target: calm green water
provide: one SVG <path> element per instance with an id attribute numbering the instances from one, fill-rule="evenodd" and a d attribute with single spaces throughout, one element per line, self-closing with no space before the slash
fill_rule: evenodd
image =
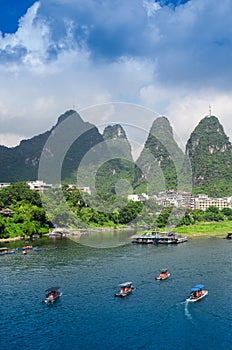
<path id="1" fill-rule="evenodd" d="M 20 253 L 0 257 L 1 285 L 0 283 L 1 298 L 0 341 L 1 349 L 136 349 L 232 349 L 232 313 L 231 309 L 232 299 L 232 286 L 231 256 L 232 242 L 224 239 L 211 238 L 213 239 L 197 239 L 175 246 L 144 246 L 131 244 L 121 245 L 114 248 L 95 248 L 78 244 L 68 239 L 37 241 L 36 245 L 40 245 L 42 250 L 29 252 L 25 257 Z M 198 303 L 188 304 L 185 301 L 191 287 L 198 283 L 203 283 L 209 292 L 208 296 Z M 61 285 L 63 296 L 53 305 L 49 306 L 41 304 L 45 289 L 53 285 Z M 130 280 L 137 289 L 126 299 L 114 298 L 114 294 L 118 289 L 118 284 Z M 156 281 L 155 276 L 164 267 L 168 268 L 171 274 L 167 281 Z M 104 246 L 111 246 L 112 241 L 109 245 L 105 239 Z"/>

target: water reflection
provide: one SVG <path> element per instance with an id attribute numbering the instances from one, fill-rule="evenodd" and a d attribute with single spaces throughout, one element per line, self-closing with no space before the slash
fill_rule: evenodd
<path id="1" fill-rule="evenodd" d="M 110 230 L 112 231 L 99 232 L 95 231 L 91 231 L 83 233 L 79 236 L 73 236 L 71 235 L 67 237 L 79 244 L 95 248 L 111 248 L 126 245 L 131 243 L 131 237 L 135 234 L 135 230 Z"/>

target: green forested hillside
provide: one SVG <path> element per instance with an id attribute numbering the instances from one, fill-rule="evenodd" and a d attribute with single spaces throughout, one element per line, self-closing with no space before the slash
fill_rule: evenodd
<path id="1" fill-rule="evenodd" d="M 116 194 L 120 194 L 125 196 L 129 194 L 134 192 L 133 185 L 135 181 L 137 172 L 137 168 L 132 158 L 131 147 L 127 139 L 126 134 L 124 130 L 120 124 L 116 124 L 108 126 L 104 129 L 103 136 L 105 142 L 109 153 L 109 157 L 99 168 L 96 175 L 96 186 L 97 192 L 105 197 L 112 196 Z"/>
<path id="2" fill-rule="evenodd" d="M 232 196 L 232 146 L 219 121 L 215 116 L 211 116 L 203 118 L 191 134 L 186 146 L 186 153 L 191 161 L 193 185 L 193 194 L 203 193 L 207 194 L 210 196 L 215 197 Z"/>
<path id="3" fill-rule="evenodd" d="M 137 163 L 140 169 L 137 180 L 138 189 L 148 192 L 144 188 L 148 188 L 149 193 L 155 193 L 170 189 L 178 190 L 176 189 L 182 189 L 183 181 L 180 180 L 182 175 L 184 163 L 184 154 L 175 141 L 170 123 L 166 117 L 159 117 L 154 121 L 144 147 L 136 163 Z"/>

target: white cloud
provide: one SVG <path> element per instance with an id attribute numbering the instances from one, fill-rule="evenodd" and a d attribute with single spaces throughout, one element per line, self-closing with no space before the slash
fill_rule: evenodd
<path id="1" fill-rule="evenodd" d="M 232 95 L 230 92 L 226 94 L 216 90 L 211 89 L 207 91 L 203 90 L 193 94 L 190 93 L 185 95 L 184 97 L 177 98 L 171 102 L 167 110 L 167 115 L 169 119 L 174 126 L 176 134 L 177 134 L 182 142 L 182 145 L 185 145 L 187 140 L 192 132 L 200 121 L 201 119 L 210 114 L 209 107 L 211 105 L 211 115 L 218 117 L 219 121 L 224 128 L 224 130 L 228 136 L 232 137 L 231 119 Z"/>
<path id="2" fill-rule="evenodd" d="M 42 21 L 36 21 L 36 17 L 40 6 L 40 2 L 35 2 L 33 6 L 29 8 L 25 16 L 21 18 L 19 22 L 19 26 L 17 32 L 13 34 L 7 34 L 3 37 L 2 35 L 0 38 L 0 48 L 3 52 L 5 51 L 9 58 L 10 55 L 14 56 L 15 60 L 18 60 L 27 65 L 31 65 L 32 67 L 36 67 L 41 64 L 46 56 L 46 52 L 49 45 L 49 29 L 47 25 Z M 12 66 L 6 62 L 6 67 Z"/>
<path id="3" fill-rule="evenodd" d="M 231 114 L 232 106 L 232 92 L 230 91 L 224 92 L 212 87 L 213 88 L 202 89 L 197 91 L 189 89 L 185 87 L 164 87 L 157 85 L 150 85 L 141 89 L 140 92 L 141 104 L 157 111 L 157 113 L 165 115 L 169 120 L 174 130 L 176 138 L 182 149 L 184 149 L 187 141 L 191 133 L 203 117 L 209 114 L 209 104 L 211 107 L 211 115 L 217 116 L 226 133 L 232 140 Z"/>
<path id="4" fill-rule="evenodd" d="M 0 132 L 0 145 L 2 145 L 10 147 L 14 147 L 18 145 L 22 139 L 23 139 L 26 137 L 22 134 L 15 134 L 9 133 L 11 134 L 5 133 L 1 134 Z"/>
<path id="5" fill-rule="evenodd" d="M 153 1 L 143 0 L 143 5 L 147 12 L 147 16 L 149 17 L 154 15 L 154 14 L 157 10 L 161 9 L 161 7 L 159 3 L 155 1 L 151 0 Z"/>

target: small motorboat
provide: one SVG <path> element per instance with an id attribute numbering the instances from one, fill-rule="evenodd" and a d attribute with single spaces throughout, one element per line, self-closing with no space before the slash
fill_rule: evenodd
<path id="1" fill-rule="evenodd" d="M 118 293 L 114 294 L 115 297 L 125 297 L 129 295 L 134 289 L 134 287 L 132 283 L 133 282 L 126 282 L 119 285 L 120 289 Z"/>
<path id="2" fill-rule="evenodd" d="M 11 250 L 6 247 L 2 247 L 1 249 L 0 247 L 0 255 L 4 255 L 15 254 L 15 250 Z"/>
<path id="3" fill-rule="evenodd" d="M 9 249 L 6 247 L 1 247 L 0 250 L 0 256 L 2 256 L 6 254 L 6 251 Z"/>
<path id="4" fill-rule="evenodd" d="M 57 287 L 52 287 L 47 289 L 45 292 L 47 293 L 44 300 L 41 302 L 49 304 L 53 303 L 59 299 L 62 294 L 61 290 L 60 292 L 60 287 L 56 286 Z"/>
<path id="5" fill-rule="evenodd" d="M 11 250 L 9 250 L 5 253 L 8 254 L 15 254 L 15 250 L 13 249 Z"/>
<path id="6" fill-rule="evenodd" d="M 199 284 L 197 285 L 196 285 L 192 288 L 189 296 L 186 300 L 188 302 L 195 302 L 205 297 L 208 293 L 208 291 L 207 290 L 203 290 L 204 286 L 205 285 Z"/>
<path id="7" fill-rule="evenodd" d="M 33 246 L 31 245 L 25 245 L 27 246 L 23 246 L 22 249 L 23 250 L 32 250 L 33 248 Z"/>
<path id="8" fill-rule="evenodd" d="M 24 245 L 23 247 L 19 247 L 15 249 L 19 251 L 25 250 L 23 251 L 28 250 L 33 250 L 33 246 L 31 245 Z"/>
<path id="9" fill-rule="evenodd" d="M 156 280 L 163 280 L 167 279 L 170 275 L 170 274 L 167 269 L 163 269 L 157 277 L 156 275 Z"/>

